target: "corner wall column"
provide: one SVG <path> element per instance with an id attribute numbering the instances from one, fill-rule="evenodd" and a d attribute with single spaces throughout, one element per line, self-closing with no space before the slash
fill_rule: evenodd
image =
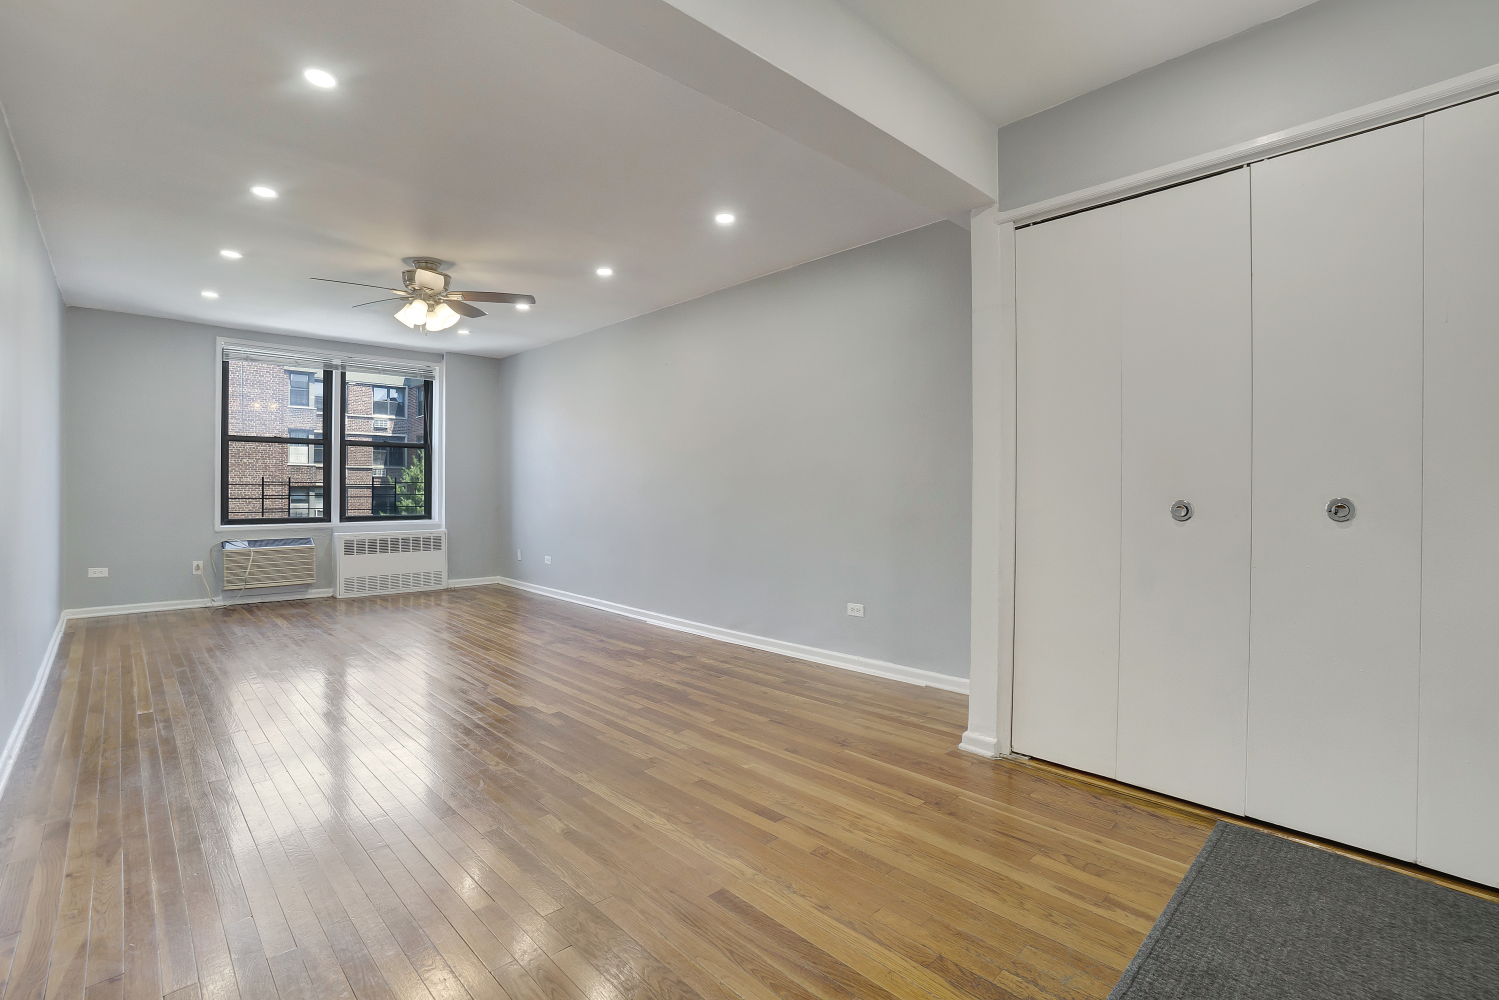
<path id="1" fill-rule="evenodd" d="M 1014 301 L 1014 224 L 997 222 L 996 208 L 974 211 L 971 224 L 973 377 L 970 692 L 968 729 L 959 744 L 962 749 L 987 757 L 1007 756 L 1011 751 L 1011 705 L 1013 666 L 1014 594 L 1016 341 Z"/>

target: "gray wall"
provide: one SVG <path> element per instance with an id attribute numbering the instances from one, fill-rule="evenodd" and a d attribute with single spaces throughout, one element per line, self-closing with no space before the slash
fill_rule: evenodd
<path id="1" fill-rule="evenodd" d="M 5 471 L 0 493 L 0 744 L 10 735 L 38 672 L 59 618 L 59 357 L 62 335 L 62 306 L 56 282 L 6 126 L 0 118 L 0 468 Z"/>
<path id="2" fill-rule="evenodd" d="M 345 351 L 436 360 L 437 355 L 262 334 L 106 311 L 69 308 L 63 350 L 63 537 L 63 605 L 71 609 L 190 599 L 205 596 L 202 580 L 191 574 L 192 560 L 209 560 L 216 544 L 225 538 L 309 534 L 319 539 L 318 588 L 334 586 L 329 528 L 274 526 L 216 532 L 217 492 L 215 394 L 215 340 L 221 336 Z M 451 532 L 450 574 L 454 577 L 492 576 L 499 572 L 493 486 L 501 476 L 494 444 L 498 421 L 499 360 L 448 354 L 447 371 L 446 523 Z M 87 567 L 109 567 L 109 578 L 87 578 Z"/>
<path id="3" fill-rule="evenodd" d="M 505 507 L 511 510 L 506 576 L 702 623 L 959 676 L 967 675 L 970 506 L 970 285 L 968 232 L 944 221 L 505 360 L 502 396 L 507 414 Z M 866 619 L 847 617 L 847 602 L 864 603 Z"/>
<path id="4" fill-rule="evenodd" d="M 1000 208 L 1015 208 L 1243 142 L 1437 83 L 1499 62 L 1499 2 L 1491 0 L 1324 0 L 1010 125 L 999 131 Z"/>

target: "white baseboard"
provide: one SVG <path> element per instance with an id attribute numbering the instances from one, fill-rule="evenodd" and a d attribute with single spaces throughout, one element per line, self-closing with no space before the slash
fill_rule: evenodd
<path id="1" fill-rule="evenodd" d="M 265 594 L 228 600 L 211 600 L 203 598 L 96 607 L 64 610 L 61 614 L 64 620 L 168 611 L 208 607 L 228 607 L 246 604 L 333 597 L 334 588 L 320 588 L 287 593 L 269 595 Z"/>
<path id="2" fill-rule="evenodd" d="M 998 758 L 1005 755 L 998 749 L 998 741 L 996 737 L 978 733 L 970 730 L 964 733 L 959 745 L 960 749 L 988 758 Z"/>
<path id="3" fill-rule="evenodd" d="M 937 672 L 735 631 L 503 577 L 449 581 L 449 587 L 458 587 L 497 584 L 621 615 L 662 627 L 817 663 L 913 684 L 968 694 L 969 680 Z"/>
<path id="4" fill-rule="evenodd" d="M 493 577 L 449 579 L 446 586 L 450 589 L 455 589 L 479 586 L 494 585 L 502 585 L 508 582 L 508 578 L 493 575 Z"/>
<path id="5" fill-rule="evenodd" d="M 1002 749 L 997 738 L 972 731 L 966 731 L 959 744 L 959 749 L 990 759 L 1018 761 L 1027 761 L 1031 758 L 1023 754 L 1016 753 L 1013 749 Z"/>
<path id="6" fill-rule="evenodd" d="M 34 678 L 33 684 L 4 747 L 0 752 L 0 796 L 4 792 L 28 730 L 37 710 L 65 629 L 67 618 L 61 613 L 56 627 Z"/>

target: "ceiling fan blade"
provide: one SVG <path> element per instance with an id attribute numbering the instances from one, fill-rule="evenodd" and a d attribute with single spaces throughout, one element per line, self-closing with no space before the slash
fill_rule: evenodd
<path id="1" fill-rule="evenodd" d="M 480 291 L 457 291 L 449 293 L 449 298 L 470 301 L 505 303 L 516 303 L 535 304 L 536 300 L 534 296 L 526 294 Z"/>
<path id="2" fill-rule="evenodd" d="M 384 286 L 333 279 L 317 278 L 315 277 L 310 279 L 326 282 L 347 284 L 362 287 L 366 287 L 375 288 L 400 294 L 405 294 L 403 289 L 395 289 Z"/>
<path id="3" fill-rule="evenodd" d="M 464 302 L 461 300 L 451 299 L 446 301 L 450 308 L 461 315 L 470 318 L 478 318 L 486 315 L 485 311 Z"/>
<path id="4" fill-rule="evenodd" d="M 357 304 L 351 308 L 356 308 L 395 301 L 407 301 L 409 297 L 405 296 L 394 296 L 396 297 L 385 298 Z"/>

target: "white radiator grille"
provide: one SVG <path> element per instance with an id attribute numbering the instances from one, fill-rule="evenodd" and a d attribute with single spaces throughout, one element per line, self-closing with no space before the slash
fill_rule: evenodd
<path id="1" fill-rule="evenodd" d="M 316 577 L 315 547 L 309 543 L 283 546 L 259 545 L 252 547 L 232 547 L 235 543 L 230 542 L 222 548 L 222 590 L 227 591 L 240 591 L 250 589 L 314 584 Z"/>
<path id="2" fill-rule="evenodd" d="M 342 551 L 344 555 L 357 555 L 414 552 L 441 551 L 444 546 L 444 536 L 440 533 L 387 535 L 375 536 L 342 536 L 343 540 Z"/>
<path id="3" fill-rule="evenodd" d="M 444 588 L 447 576 L 446 535 L 445 531 L 425 532 L 391 532 L 337 535 L 335 541 L 337 564 L 337 596 L 344 597 L 397 593 Z"/>
<path id="4" fill-rule="evenodd" d="M 444 584 L 444 574 L 438 570 L 426 572 L 372 575 L 347 577 L 342 581 L 344 593 L 351 595 L 381 594 L 430 589 L 440 589 Z"/>

